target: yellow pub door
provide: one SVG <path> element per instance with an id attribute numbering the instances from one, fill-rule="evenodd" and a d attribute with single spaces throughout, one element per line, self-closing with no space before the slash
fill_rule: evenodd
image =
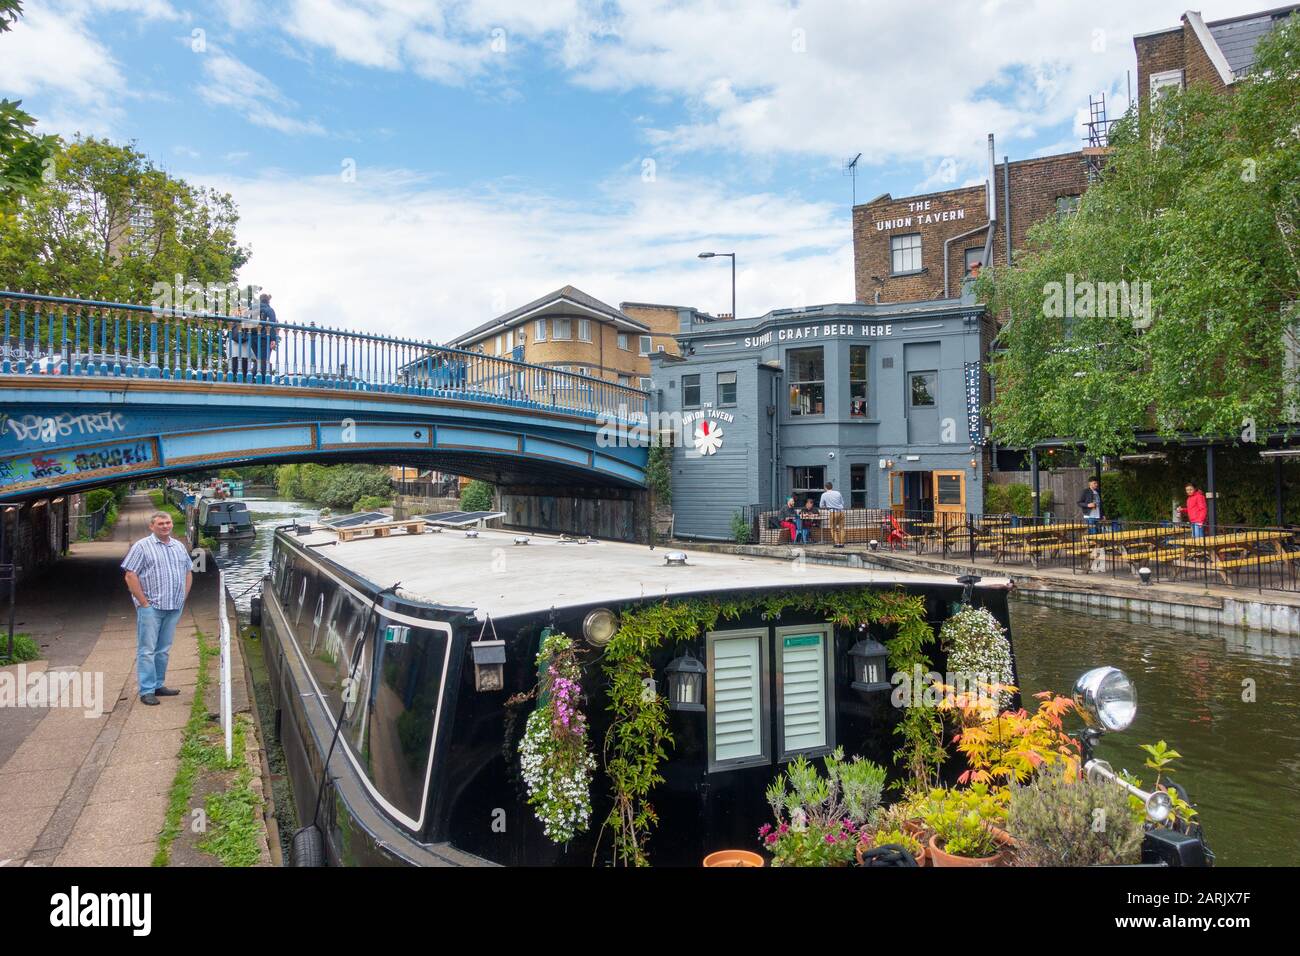
<path id="1" fill-rule="evenodd" d="M 933 487 L 936 521 L 948 526 L 963 524 L 966 520 L 965 475 L 964 471 L 934 471 L 933 476 Z"/>

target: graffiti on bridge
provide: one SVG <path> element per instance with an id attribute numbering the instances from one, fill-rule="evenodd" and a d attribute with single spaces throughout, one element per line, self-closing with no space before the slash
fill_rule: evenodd
<path id="1" fill-rule="evenodd" d="M 153 441 L 139 441 L 78 451 L 74 450 L 37 453 L 0 460 L 0 491 L 16 491 L 35 484 L 53 484 L 108 474 L 140 470 L 140 466 L 152 465 L 156 459 Z"/>
<path id="2" fill-rule="evenodd" d="M 122 412 L 104 411 L 74 414 L 68 413 L 52 416 L 31 414 L 19 417 L 0 412 L 0 437 L 11 433 L 18 442 L 37 441 L 49 443 L 74 435 L 88 436 L 125 431 L 126 420 Z"/>

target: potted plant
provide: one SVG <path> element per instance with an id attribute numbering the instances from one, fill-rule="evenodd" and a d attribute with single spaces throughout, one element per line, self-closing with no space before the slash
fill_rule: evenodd
<path id="1" fill-rule="evenodd" d="M 825 778 L 804 756 L 796 757 L 768 788 L 765 795 L 775 817 L 775 824 L 765 824 L 759 831 L 760 842 L 773 857 L 772 866 L 846 866 L 853 858 L 864 827 L 879 803 L 886 774 L 883 768 L 859 757 L 845 762 L 842 748 L 824 758 Z"/>
<path id="2" fill-rule="evenodd" d="M 933 790 L 922 809 L 924 819 L 933 832 L 927 845 L 934 867 L 998 866 L 1003 862 L 1007 854 L 996 832 L 996 826 L 1006 817 L 1003 806 L 1005 791 L 991 791 L 985 784 L 976 784 L 964 790 Z"/>
<path id="3" fill-rule="evenodd" d="M 988 609 L 965 606 L 945 621 L 940 630 L 940 641 L 947 654 L 947 668 L 950 673 L 961 675 L 968 685 L 988 685 L 996 688 L 999 709 L 1007 707 L 1011 702 L 1010 686 L 1014 683 L 1010 643 L 1005 629 Z"/>
<path id="4" fill-rule="evenodd" d="M 1143 835 L 1142 823 L 1130 812 L 1128 793 L 1107 782 L 1092 782 L 1079 776 L 1067 766 L 1047 768 L 1026 785 L 1013 787 L 1010 792 L 1007 827 L 1016 842 L 1015 862 L 1030 866 L 1082 866 L 1138 863 Z"/>

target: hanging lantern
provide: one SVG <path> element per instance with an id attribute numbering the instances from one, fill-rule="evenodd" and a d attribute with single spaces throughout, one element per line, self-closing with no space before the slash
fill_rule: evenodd
<path id="1" fill-rule="evenodd" d="M 849 655 L 853 678 L 850 686 L 859 692 L 871 693 L 890 689 L 892 685 L 888 679 L 887 649 L 880 643 L 870 637 L 857 642 L 849 651 Z"/>
<path id="2" fill-rule="evenodd" d="M 687 650 L 685 654 L 671 661 L 665 668 L 665 674 L 668 684 L 668 705 L 671 710 L 694 711 L 704 711 L 703 694 L 706 667 Z"/>
<path id="3" fill-rule="evenodd" d="M 504 689 L 505 640 L 498 639 L 494 623 L 489 615 L 485 619 L 481 628 L 479 638 L 470 644 L 475 673 L 475 690 L 481 692 L 498 691 Z M 486 631 L 490 625 L 494 639 L 489 640 L 485 639 Z"/>

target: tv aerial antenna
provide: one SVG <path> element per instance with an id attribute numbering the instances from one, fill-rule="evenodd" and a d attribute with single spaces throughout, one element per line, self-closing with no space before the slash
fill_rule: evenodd
<path id="1" fill-rule="evenodd" d="M 842 168 L 842 175 L 849 176 L 852 180 L 852 185 L 853 205 L 856 206 L 856 175 L 858 164 L 862 154 L 860 151 L 853 159 L 844 162 Z"/>

